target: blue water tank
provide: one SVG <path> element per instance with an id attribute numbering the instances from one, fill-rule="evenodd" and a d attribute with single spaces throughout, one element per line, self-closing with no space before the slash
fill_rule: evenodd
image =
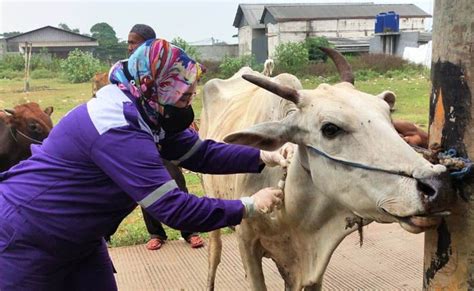
<path id="1" fill-rule="evenodd" d="M 383 32 L 399 32 L 399 15 L 393 11 L 389 11 L 385 16 Z"/>
<path id="2" fill-rule="evenodd" d="M 383 33 L 384 31 L 384 23 L 386 15 L 386 13 L 378 13 L 380 14 L 376 15 L 375 26 L 375 33 Z"/>

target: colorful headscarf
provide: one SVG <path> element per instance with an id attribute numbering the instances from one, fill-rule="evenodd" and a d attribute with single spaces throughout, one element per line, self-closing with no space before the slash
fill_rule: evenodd
<path id="1" fill-rule="evenodd" d="M 201 77 L 204 68 L 198 63 L 192 59 L 181 49 L 162 39 L 156 39 L 154 40 L 148 40 L 135 50 L 128 60 L 128 70 L 133 80 L 129 82 L 124 73 L 122 62 L 118 62 L 110 69 L 109 78 L 112 84 L 116 84 L 123 90 L 128 90 L 134 97 L 138 98 L 144 95 L 149 97 L 146 102 L 155 110 L 158 111 L 158 104 L 165 105 L 174 105 L 190 87 L 193 83 Z"/>

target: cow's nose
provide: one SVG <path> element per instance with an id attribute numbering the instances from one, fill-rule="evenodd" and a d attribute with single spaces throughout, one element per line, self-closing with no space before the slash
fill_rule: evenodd
<path id="1" fill-rule="evenodd" d="M 417 188 L 423 195 L 423 200 L 431 210 L 437 209 L 442 206 L 442 207 L 446 207 L 449 200 L 450 193 L 452 193 L 451 188 L 451 182 L 449 176 L 450 175 L 446 172 L 439 175 L 421 179 L 417 179 Z"/>

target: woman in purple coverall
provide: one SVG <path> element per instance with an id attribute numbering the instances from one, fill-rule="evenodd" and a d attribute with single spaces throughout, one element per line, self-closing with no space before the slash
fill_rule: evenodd
<path id="1" fill-rule="evenodd" d="M 102 237 L 116 227 L 138 204 L 158 220 L 174 228 L 190 231 L 208 231 L 240 223 L 242 219 L 251 216 L 257 211 L 274 207 L 281 203 L 282 191 L 272 188 L 265 188 L 251 196 L 238 200 L 225 200 L 194 196 L 180 190 L 161 162 L 161 156 L 193 171 L 215 174 L 259 173 L 265 165 L 273 166 L 284 163 L 284 158 L 277 152 L 268 152 L 245 146 L 224 144 L 210 140 L 200 140 L 195 132 L 187 129 L 194 116 L 190 105 L 202 70 L 200 65 L 189 57 L 180 49 L 161 39 L 144 42 L 131 56 L 128 62 L 115 64 L 110 73 L 111 84 L 98 91 L 96 98 L 71 110 L 52 131 L 42 145 L 32 146 L 32 156 L 9 170 L 0 174 L 0 290 L 117 290 L 107 247 Z M 159 153 L 155 148 L 159 143 Z"/>

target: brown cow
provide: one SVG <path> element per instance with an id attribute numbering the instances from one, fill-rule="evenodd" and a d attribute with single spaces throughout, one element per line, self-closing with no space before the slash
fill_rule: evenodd
<path id="1" fill-rule="evenodd" d="M 53 111 L 53 107 L 48 107 L 43 111 L 37 103 L 33 102 L 15 106 L 14 110 L 8 109 L 0 111 L 0 172 L 5 171 L 22 160 L 28 158 L 31 154 L 30 145 L 34 143 L 39 144 L 47 137 L 53 126 L 50 116 Z"/>
<path id="2" fill-rule="evenodd" d="M 100 88 L 101 88 L 108 84 L 109 84 L 108 74 L 107 72 L 104 72 L 95 74 L 92 80 L 92 93 L 94 97 L 96 93 Z"/>

